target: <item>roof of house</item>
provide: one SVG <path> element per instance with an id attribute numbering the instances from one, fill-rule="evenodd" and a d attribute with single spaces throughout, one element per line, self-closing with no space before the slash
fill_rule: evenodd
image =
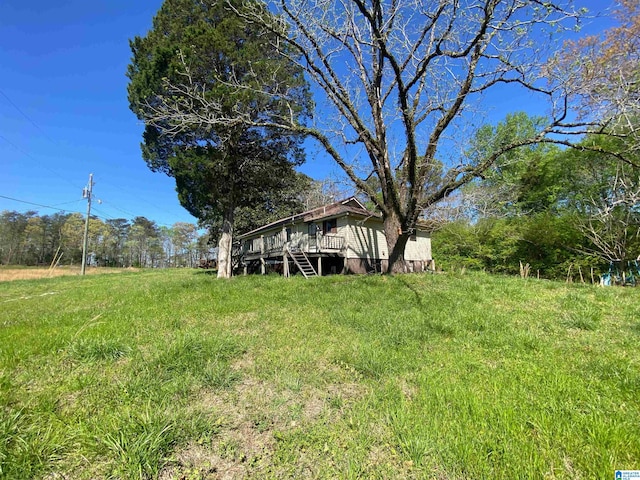
<path id="1" fill-rule="evenodd" d="M 269 230 L 281 225 L 291 224 L 299 222 L 310 222 L 351 214 L 363 217 L 368 217 L 381 218 L 380 214 L 367 210 L 365 206 L 355 197 L 352 197 L 327 205 L 315 208 L 311 210 L 283 218 L 276 221 L 253 230 L 239 236 L 239 238 L 243 238 L 254 235 L 263 231 Z"/>

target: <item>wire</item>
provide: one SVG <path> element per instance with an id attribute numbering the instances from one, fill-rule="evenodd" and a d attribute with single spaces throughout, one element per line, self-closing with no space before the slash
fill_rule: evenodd
<path id="1" fill-rule="evenodd" d="M 134 213 L 119 208 L 110 203 L 103 200 L 102 204 L 108 207 L 118 211 L 126 214 L 129 215 L 131 220 L 132 220 L 137 217 L 141 217 L 146 218 L 146 216 L 133 214 Z M 163 223 L 158 223 L 154 221 L 158 226 L 162 226 L 170 228 L 172 228 L 172 225 L 168 225 Z"/>
<path id="2" fill-rule="evenodd" d="M 54 206 L 41 204 L 6 196 L 0 194 L 0 198 L 1 198 L 29 205 L 50 209 L 64 213 L 76 213 L 81 215 L 85 215 L 85 213 L 79 211 L 73 210 L 66 210 L 57 208 Z M 92 211 L 91 216 L 99 218 L 104 221 L 116 219 L 107 214 L 92 207 Z M 75 201 L 62 203 L 56 205 L 63 205 L 72 203 L 76 203 L 84 200 L 73 200 Z M 165 224 L 160 224 L 155 221 L 156 225 L 171 228 L 173 226 Z M 128 220 L 132 220 L 138 215 L 134 215 L 129 212 L 124 212 L 132 215 L 132 218 Z"/>
<path id="3" fill-rule="evenodd" d="M 0 194 L 0 198 L 4 198 L 10 200 L 26 204 L 54 210 L 64 213 L 68 213 L 70 214 L 74 213 L 79 214 L 84 216 L 86 214 L 79 211 L 69 210 L 65 210 L 53 207 L 54 206 L 45 205 L 27 201 L 5 196 Z M 99 215 L 92 212 L 90 216 L 99 218 L 103 220 L 114 220 L 106 215 L 107 214 L 101 213 Z M 72 203 L 71 201 L 67 203 Z"/>
<path id="4" fill-rule="evenodd" d="M 62 212 L 66 212 L 67 210 L 56 208 L 56 206 L 69 204 L 84 201 L 81 199 L 62 203 L 52 206 L 39 204 L 0 195 L 0 198 L 4 198 L 18 202 L 45 208 L 56 210 Z M 0 134 L 0 138 L 20 152 L 37 162 L 40 163 L 36 158 Z M 131 219 L 141 215 L 137 215 L 131 212 L 119 208 L 108 202 L 109 207 L 131 216 Z M 77 184 L 68 180 L 67 178 L 63 177 L 53 170 L 45 166 L 45 168 L 77 189 Z M 149 202 L 144 200 L 139 197 L 135 197 L 160 211 L 162 211 L 158 207 Z M 162 226 L 171 227 L 171 225 L 161 224 L 156 224 Z M 122 192 L 130 193 L 119 187 L 118 187 Z M 73 211 L 72 213 L 83 213 L 81 212 Z M 106 217 L 109 219 L 114 219 L 110 217 Z M 102 183 L 108 184 L 106 181 Z M 112 183 L 108 185 L 114 186 Z"/>
<path id="5" fill-rule="evenodd" d="M 33 160 L 40 165 L 75 188 L 77 188 L 77 183 L 72 181 L 45 165 L 27 151 L 14 143 L 2 135 L 0 135 L 0 138 L 10 145 L 16 150 Z M 48 140 L 55 145 L 60 145 L 54 140 L 2 90 L 0 90 L 0 95 L 6 99 L 8 103 L 12 106 Z M 159 211 L 167 214 L 167 211 L 161 209 L 153 203 L 124 189 L 120 185 L 107 182 L 103 182 L 107 185 L 114 187 Z M 121 209 L 109 203 L 111 208 L 131 216 L 132 219 L 138 216 L 130 212 Z M 32 205 L 55 209 L 53 206 L 49 206 L 34 204 Z M 170 211 L 168 213 L 174 214 L 176 217 L 180 217 L 176 212 Z M 24 203 L 33 204 L 29 202 L 21 202 Z M 168 225 L 160 224 L 161 225 L 171 227 Z"/>
<path id="6" fill-rule="evenodd" d="M 118 211 L 126 214 L 131 216 L 131 218 L 138 216 L 128 211 L 126 211 L 117 207 L 110 203 L 103 200 L 102 202 L 105 206 L 109 206 L 109 207 Z"/>
<path id="7" fill-rule="evenodd" d="M 10 197 L 2 195 L 0 195 L 0 198 L 2 198 L 26 204 L 54 210 L 62 212 L 67 212 L 67 210 L 60 209 L 53 206 L 40 204 L 23 200 Z M 78 213 L 82 214 L 82 212 L 71 211 L 70 213 Z"/>
<path id="8" fill-rule="evenodd" d="M 10 99 L 6 93 L 0 90 L 0 94 L 28 121 L 46 138 L 52 143 L 56 144 L 56 142 L 49 137 L 37 123 L 33 120 L 21 109 Z"/>
<path id="9" fill-rule="evenodd" d="M 108 220 L 113 220 L 115 219 L 109 216 L 105 213 L 96 209 L 95 207 L 92 207 L 92 214 L 93 216 L 95 211 L 98 214 L 94 215 L 99 218 L 102 218 Z"/>
<path id="10" fill-rule="evenodd" d="M 120 185 L 114 184 L 108 181 L 102 181 L 103 184 L 119 190 L 136 199 L 140 202 L 144 203 L 149 206 L 160 212 L 165 213 L 169 213 L 174 215 L 177 217 L 181 216 L 176 212 L 162 209 L 152 202 L 133 193 L 129 190 L 124 189 Z M 134 215 L 129 212 L 123 211 L 125 210 L 120 210 L 121 212 L 126 213 L 130 215 Z"/>
<path id="11" fill-rule="evenodd" d="M 28 152 L 17 145 L 2 135 L 0 135 L 0 138 L 10 145 L 15 149 L 26 156 L 30 158 L 43 167 L 48 170 L 55 175 L 71 185 L 75 188 L 78 187 L 77 183 L 72 182 L 68 178 L 64 177 L 54 170 L 41 163 L 41 162 Z"/>
<path id="12" fill-rule="evenodd" d="M 56 207 L 61 205 L 65 205 L 75 203 L 83 202 L 85 200 L 83 199 L 78 199 L 73 201 L 60 203 L 52 205 L 52 207 Z"/>

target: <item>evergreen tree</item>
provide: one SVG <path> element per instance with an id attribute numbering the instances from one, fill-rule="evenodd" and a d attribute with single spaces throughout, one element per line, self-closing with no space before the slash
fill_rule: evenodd
<path id="1" fill-rule="evenodd" d="M 219 278 L 231 275 L 231 249 L 235 218 L 240 208 L 251 208 L 277 197 L 277 192 L 295 182 L 294 166 L 302 162 L 301 137 L 272 128 L 252 128 L 239 121 L 211 127 L 203 123 L 177 127 L 171 120 L 172 116 L 207 115 L 213 113 L 243 115 L 255 120 L 282 114 L 286 106 L 275 96 L 252 88 L 257 78 L 261 82 L 285 83 L 298 92 L 299 105 L 285 113 L 297 118 L 303 118 L 311 104 L 302 72 L 270 46 L 273 35 L 266 29 L 242 20 L 234 10 L 245 8 L 242 0 L 203 2 L 192 0 L 166 0 L 154 19 L 152 30 L 144 37 L 137 37 L 131 41 L 133 57 L 127 73 L 130 80 L 128 91 L 131 110 L 145 123 L 142 148 L 143 158 L 152 170 L 163 172 L 175 178 L 179 198 L 182 205 L 206 226 L 220 225 L 219 246 Z M 183 82 L 206 93 L 198 103 L 189 100 L 182 89 Z M 176 108 L 169 116 L 157 115 L 158 108 L 168 97 Z M 252 79 L 245 82 L 246 88 L 238 89 L 231 85 L 238 79 Z"/>

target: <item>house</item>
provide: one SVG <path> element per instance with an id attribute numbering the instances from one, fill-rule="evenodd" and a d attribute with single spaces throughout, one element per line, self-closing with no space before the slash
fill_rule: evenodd
<path id="1" fill-rule="evenodd" d="M 239 260 L 245 272 L 281 271 L 287 277 L 297 269 L 306 277 L 331 273 L 357 273 L 380 272 L 386 270 L 389 254 L 384 233 L 382 215 L 369 211 L 355 196 L 345 200 L 317 208 L 279 220 L 239 236 L 240 243 Z M 434 268 L 431 252 L 431 241 L 429 232 L 424 228 L 418 228 L 405 247 L 405 258 L 408 271 L 423 271 Z"/>

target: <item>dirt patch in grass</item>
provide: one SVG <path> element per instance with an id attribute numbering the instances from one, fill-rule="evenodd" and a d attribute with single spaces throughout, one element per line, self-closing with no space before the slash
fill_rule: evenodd
<path id="1" fill-rule="evenodd" d="M 219 423 L 220 429 L 210 441 L 204 444 L 191 444 L 175 453 L 174 460 L 161 472 L 160 479 L 179 478 L 232 479 L 252 477 L 259 478 L 272 471 L 278 435 L 308 428 L 319 421 L 324 425 L 340 421 L 349 407 L 364 395 L 363 386 L 355 383 L 332 383 L 322 389 L 305 385 L 292 389 L 278 383 L 253 377 L 249 374 L 253 369 L 253 360 L 246 356 L 234 363 L 233 368 L 241 373 L 243 379 L 228 389 L 204 389 L 191 406 L 197 410 L 211 412 Z"/>
<path id="2" fill-rule="evenodd" d="M 192 478 L 203 479 L 219 479 L 232 480 L 246 477 L 246 470 L 245 466 L 230 459 L 223 458 L 205 446 L 195 444 L 190 446 L 175 453 L 175 461 L 161 472 L 158 477 L 159 480 L 192 479 Z"/>

